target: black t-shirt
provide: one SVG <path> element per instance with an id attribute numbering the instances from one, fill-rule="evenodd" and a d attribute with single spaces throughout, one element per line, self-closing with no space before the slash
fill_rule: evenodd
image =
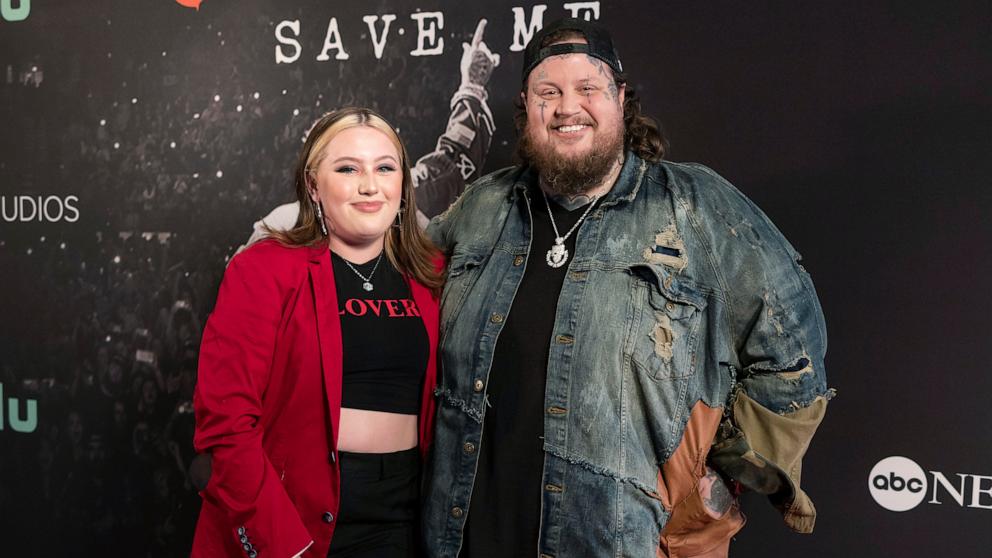
<path id="1" fill-rule="evenodd" d="M 509 556 L 536 556 L 538 548 L 544 458 L 543 447 L 544 408 L 547 365 L 559 294 L 575 248 L 576 230 L 565 242 L 570 260 L 557 269 L 546 264 L 546 253 L 553 245 L 555 236 L 544 200 L 536 186 L 529 191 L 533 219 L 532 243 L 525 272 L 496 345 L 487 391 L 488 402 L 479 452 L 479 460 L 461 554 L 462 558 L 503 558 Z M 559 232 L 564 235 L 580 218 L 588 206 L 570 212 L 551 201 L 553 216 Z M 527 212 L 526 201 L 521 197 L 520 211 Z"/>
<path id="2" fill-rule="evenodd" d="M 419 413 L 423 378 L 429 356 L 429 339 L 418 308 L 411 295 L 409 285 L 384 255 L 371 279 L 374 289 L 367 292 L 363 287 L 364 280 L 351 270 L 340 256 L 332 253 L 331 257 L 336 288 L 342 333 L 343 365 L 342 407 L 415 415 Z M 374 259 L 361 265 L 351 265 L 367 278 L 376 264 Z"/>

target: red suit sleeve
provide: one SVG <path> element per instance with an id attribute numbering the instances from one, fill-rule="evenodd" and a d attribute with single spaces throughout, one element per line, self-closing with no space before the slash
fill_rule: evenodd
<path id="1" fill-rule="evenodd" d="M 269 378 L 286 289 L 280 287 L 277 272 L 258 250 L 249 250 L 233 259 L 224 276 L 215 308 L 206 325 L 200 351 L 197 383 L 194 398 L 196 425 L 194 444 L 198 452 L 212 454 L 212 475 L 202 495 L 208 502 L 226 512 L 230 536 L 249 556 L 278 557 L 295 557 L 313 541 L 263 449 L 263 399 Z"/>

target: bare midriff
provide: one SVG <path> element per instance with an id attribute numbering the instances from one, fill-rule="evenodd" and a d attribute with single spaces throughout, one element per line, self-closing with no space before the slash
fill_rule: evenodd
<path id="1" fill-rule="evenodd" d="M 341 408 L 340 429 L 338 436 L 338 451 L 358 453 L 388 453 L 411 449 L 418 445 L 418 416 L 414 415 L 347 408 Z"/>

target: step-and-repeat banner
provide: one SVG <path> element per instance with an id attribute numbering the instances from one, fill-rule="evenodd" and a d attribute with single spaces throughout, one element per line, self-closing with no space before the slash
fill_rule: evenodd
<path id="1" fill-rule="evenodd" d="M 744 495 L 748 524 L 730 548 L 735 556 L 986 556 L 992 546 L 992 377 L 989 371 L 992 256 L 992 132 L 990 10 L 987 2 L 906 5 L 883 2 L 773 3 L 648 1 L 378 0 L 148 0 L 136 1 L 0 0 L 0 545 L 4 556 L 182 556 L 188 554 L 200 501 L 186 473 L 193 458 L 191 399 L 200 337 L 227 260 L 250 235 L 254 221 L 292 198 L 291 167 L 309 125 L 326 110 L 345 105 L 373 106 L 397 127 L 414 159 L 440 155 L 466 181 L 511 163 L 515 140 L 512 122 L 524 44 L 543 23 L 568 15 L 600 20 L 612 30 L 632 86 L 672 139 L 671 159 L 703 162 L 730 179 L 765 210 L 799 249 L 820 293 L 829 328 L 828 375 L 838 394 L 808 454 L 802 478 L 820 513 L 814 535 L 790 534 L 763 498 Z M 459 97 L 463 51 L 476 34 L 501 62 L 472 98 Z"/>

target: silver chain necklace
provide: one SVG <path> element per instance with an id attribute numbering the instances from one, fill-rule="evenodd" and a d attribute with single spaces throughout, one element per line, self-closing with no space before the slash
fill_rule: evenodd
<path id="1" fill-rule="evenodd" d="M 558 231 L 547 196 L 542 187 L 541 192 L 547 207 L 550 220 L 556 237 L 552 248 L 547 251 L 546 256 L 547 265 L 553 268 L 558 268 L 565 264 L 569 257 L 569 253 L 564 244 L 564 243 L 579 226 L 589 213 L 598 200 L 598 196 L 593 198 L 584 212 L 570 230 L 569 229 L 563 237 Z"/>
<path id="2" fill-rule="evenodd" d="M 352 264 L 342 257 L 342 261 L 359 277 L 364 281 L 362 285 L 363 289 L 370 292 L 373 291 L 374 287 L 371 280 L 381 261 L 383 253 L 381 251 L 372 270 L 367 277 L 360 273 Z"/>

